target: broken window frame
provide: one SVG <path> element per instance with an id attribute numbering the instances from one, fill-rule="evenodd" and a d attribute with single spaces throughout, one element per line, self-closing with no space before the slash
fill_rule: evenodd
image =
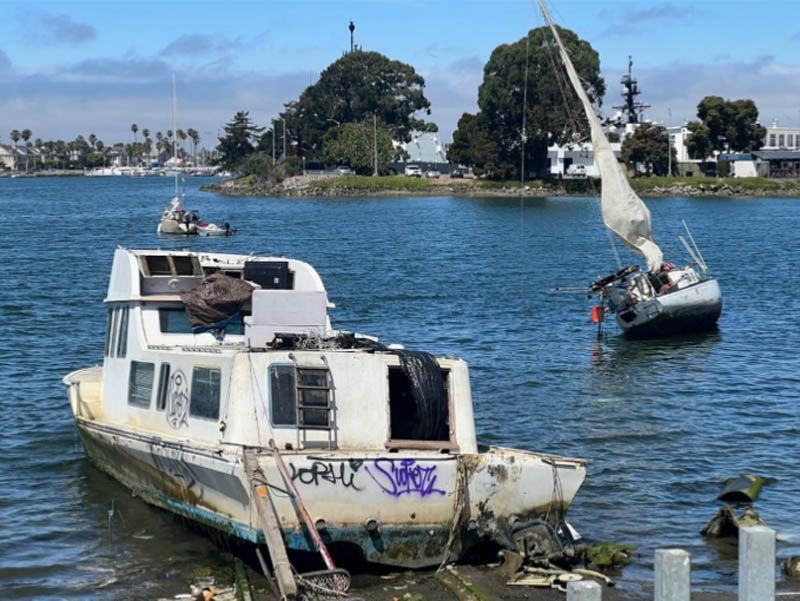
<path id="1" fill-rule="evenodd" d="M 446 368 L 442 368 L 442 374 L 445 380 L 447 398 L 448 420 L 448 440 L 440 440 L 406 439 L 392 438 L 391 400 L 391 389 L 389 382 L 391 370 L 403 370 L 399 365 L 387 365 L 386 379 L 387 383 L 387 406 L 388 428 L 388 438 L 384 445 L 388 449 L 452 450 L 457 451 L 459 447 L 456 440 L 455 410 L 452 387 L 451 370 Z"/>

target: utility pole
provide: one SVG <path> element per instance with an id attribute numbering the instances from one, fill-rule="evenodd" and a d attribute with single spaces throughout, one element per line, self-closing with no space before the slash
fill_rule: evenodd
<path id="1" fill-rule="evenodd" d="M 667 176 L 670 177 L 671 175 L 671 161 L 672 147 L 671 136 L 669 131 L 669 127 L 671 126 L 672 117 L 671 112 L 671 108 L 668 108 L 669 120 L 670 124 L 667 129 L 668 147 L 668 172 Z"/>
<path id="2" fill-rule="evenodd" d="M 354 50 L 354 34 L 355 26 L 353 21 L 351 20 L 349 24 L 350 38 L 350 52 L 352 53 Z"/>
<path id="3" fill-rule="evenodd" d="M 378 177 L 378 161 L 377 138 L 377 118 L 375 113 L 373 114 L 374 130 L 374 176 Z"/>

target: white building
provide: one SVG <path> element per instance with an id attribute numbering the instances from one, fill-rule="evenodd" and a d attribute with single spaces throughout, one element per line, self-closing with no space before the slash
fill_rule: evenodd
<path id="1" fill-rule="evenodd" d="M 16 169 L 15 168 L 15 156 L 13 147 L 5 146 L 0 145 L 0 169 L 4 168 L 12 170 Z"/>
<path id="2" fill-rule="evenodd" d="M 800 150 L 800 128 L 794 127 L 779 127 L 777 119 L 774 119 L 771 126 L 767 128 L 767 132 L 765 136 L 761 150 L 792 150 L 796 149 Z"/>
<path id="3" fill-rule="evenodd" d="M 594 160 L 593 145 L 589 142 L 577 144 L 568 144 L 561 146 L 554 144 L 548 147 L 548 156 L 551 175 L 601 177 Z M 610 143 L 615 155 L 619 159 L 621 155 L 621 143 Z"/>

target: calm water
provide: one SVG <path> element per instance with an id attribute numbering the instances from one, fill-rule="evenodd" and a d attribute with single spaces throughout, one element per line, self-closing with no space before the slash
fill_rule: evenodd
<path id="1" fill-rule="evenodd" d="M 0 454 L 0 581 L 7 599 L 146 599 L 183 592 L 196 569 L 229 570 L 229 556 L 163 512 L 147 507 L 87 462 L 76 435 L 61 378 L 69 371 L 101 361 L 105 312 L 102 304 L 115 245 L 278 254 L 307 260 L 318 269 L 337 308 L 331 316 L 337 327 L 379 335 L 383 341 L 464 357 L 470 362 L 479 439 L 483 442 L 524 447 L 589 458 L 589 475 L 571 510 L 570 520 L 583 535 L 639 545 L 633 564 L 625 570 L 620 584 L 633 590 L 651 576 L 652 552 L 657 546 L 678 545 L 692 552 L 695 586 L 733 588 L 736 582 L 736 547 L 707 544 L 697 532 L 721 505 L 716 499 L 725 478 L 752 471 L 772 479 L 755 507 L 785 541 L 778 546 L 779 557 L 800 553 L 797 459 L 800 448 L 800 303 L 797 299 L 797 262 L 800 257 L 800 201 L 788 199 L 665 199 L 650 202 L 657 231 L 666 242 L 680 232 L 680 216 L 691 224 L 705 258 L 722 283 L 725 303 L 718 333 L 661 342 L 629 342 L 616 335 L 615 326 L 603 342 L 597 342 L 585 295 L 549 292 L 552 286 L 582 285 L 616 267 L 595 199 L 520 200 L 431 198 L 332 199 L 269 199 L 227 198 L 196 192 L 203 179 L 190 181 L 187 204 L 211 219 L 231 221 L 241 232 L 233 238 L 171 240 L 155 235 L 156 222 L 172 191 L 168 178 L 76 178 L 72 179 L 0 179 L 0 200 L 6 231 L 0 238 L 0 388 L 5 437 Z M 675 244 L 664 253 L 674 261 Z"/>

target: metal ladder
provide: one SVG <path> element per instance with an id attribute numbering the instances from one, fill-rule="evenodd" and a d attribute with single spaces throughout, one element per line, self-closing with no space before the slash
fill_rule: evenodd
<path id="1" fill-rule="evenodd" d="M 334 438 L 335 422 L 334 405 L 332 401 L 332 391 L 330 370 L 325 356 L 321 355 L 321 363 L 299 363 L 292 352 L 289 356 L 295 364 L 297 400 L 296 405 L 297 448 L 305 448 L 306 438 L 304 434 L 308 431 L 326 431 L 328 436 L 328 449 L 334 449 Z M 303 377 L 311 372 L 325 372 L 324 381 L 311 384 L 303 383 Z M 326 411 L 326 424 L 317 424 L 309 423 L 306 412 L 319 413 Z M 307 401 L 316 393 L 324 393 L 326 404 L 311 404 Z"/>

